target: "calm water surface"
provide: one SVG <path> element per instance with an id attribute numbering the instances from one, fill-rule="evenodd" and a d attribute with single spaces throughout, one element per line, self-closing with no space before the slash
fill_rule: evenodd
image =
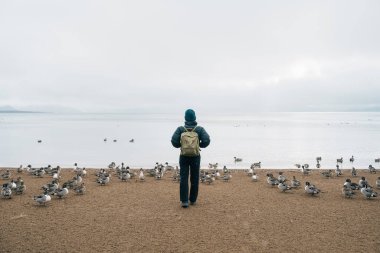
<path id="1" fill-rule="evenodd" d="M 106 167 L 112 160 L 118 164 L 123 162 L 132 167 L 152 168 L 156 162 L 168 162 L 173 165 L 178 164 L 179 150 L 171 146 L 170 139 L 177 126 L 183 125 L 183 115 L 157 114 L 63 114 L 41 113 L 0 113 L 0 167 L 25 165 L 30 164 L 37 167 L 49 164 L 70 167 L 76 162 L 83 167 Z M 264 168 L 294 168 L 294 163 L 308 163 L 315 168 L 315 156 L 322 156 L 322 168 L 335 168 L 336 158 L 344 157 L 343 168 L 352 168 L 348 160 L 353 154 L 355 158 L 354 166 L 358 168 L 367 168 L 370 163 L 379 169 L 379 164 L 374 164 L 374 159 L 380 157 L 380 113 L 257 113 L 250 115 L 237 115 L 211 116 L 198 114 L 198 123 L 206 128 L 211 137 L 211 145 L 202 151 L 202 166 L 216 162 L 231 168 L 247 168 L 253 162 L 261 161 Z M 234 156 L 243 158 L 243 162 L 234 164 Z M 128 142 L 133 138 L 135 143 Z M 37 143 L 38 138 L 43 143 Z M 104 142 L 105 137 L 108 141 Z"/>

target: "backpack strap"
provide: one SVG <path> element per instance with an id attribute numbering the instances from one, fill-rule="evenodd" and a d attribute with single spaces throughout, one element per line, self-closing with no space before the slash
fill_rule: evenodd
<path id="1" fill-rule="evenodd" d="M 194 130 L 198 127 L 196 126 L 190 131 L 184 126 L 185 131 L 187 132 L 194 132 Z"/>

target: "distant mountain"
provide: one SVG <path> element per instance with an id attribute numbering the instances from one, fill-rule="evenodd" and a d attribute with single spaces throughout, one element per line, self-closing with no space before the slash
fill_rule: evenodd
<path id="1" fill-rule="evenodd" d="M 32 111 L 19 110 L 11 106 L 5 105 L 7 106 L 0 106 L 0 113 L 34 113 L 36 112 Z"/>

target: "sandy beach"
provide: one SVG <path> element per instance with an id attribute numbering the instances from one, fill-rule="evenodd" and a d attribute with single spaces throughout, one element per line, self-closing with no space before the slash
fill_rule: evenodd
<path id="1" fill-rule="evenodd" d="M 170 171 L 160 181 L 147 176 L 144 182 L 133 180 L 124 183 L 112 173 L 111 183 L 102 187 L 96 183 L 95 169 L 89 169 L 84 181 L 86 185 L 85 195 L 77 195 L 71 190 L 66 198 L 60 199 L 53 195 L 49 206 L 40 206 L 33 200 L 33 196 L 41 194 L 41 186 L 51 181 L 51 177 L 46 175 L 40 178 L 29 175 L 25 172 L 20 174 L 12 169 L 13 178 L 22 177 L 27 188 L 23 195 L 13 195 L 12 199 L 0 199 L 1 220 L 0 239 L 0 252 L 348 252 L 380 252 L 380 197 L 368 200 L 359 192 L 351 199 L 342 198 L 341 188 L 346 178 L 351 178 L 356 184 L 361 176 L 365 176 L 371 185 L 375 185 L 375 181 L 379 174 L 371 174 L 366 170 L 358 170 L 358 177 L 352 177 L 349 171 L 343 171 L 343 176 L 326 179 L 322 177 L 319 170 L 313 171 L 311 175 L 304 176 L 297 170 L 283 170 L 285 175 L 289 180 L 294 174 L 301 182 L 301 189 L 293 189 L 286 193 L 281 193 L 278 188 L 269 186 L 266 181 L 266 172 L 271 171 L 277 178 L 278 170 L 260 169 L 256 171 L 260 178 L 258 182 L 252 182 L 243 170 L 232 171 L 232 179 L 228 182 L 217 180 L 210 185 L 201 183 L 197 205 L 184 209 L 179 205 L 179 183 L 173 182 Z M 303 190 L 305 181 L 310 181 L 323 191 L 316 197 L 308 196 Z M 61 175 L 61 183 L 73 177 L 74 173 L 73 169 L 63 169 Z M 1 180 L 3 184 L 9 180 Z"/>

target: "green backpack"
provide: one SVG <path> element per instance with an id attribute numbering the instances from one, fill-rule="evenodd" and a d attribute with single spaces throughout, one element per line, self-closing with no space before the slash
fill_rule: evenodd
<path id="1" fill-rule="evenodd" d="M 184 127 L 185 131 L 181 135 L 180 141 L 181 145 L 181 155 L 186 156 L 199 156 L 200 154 L 199 138 L 197 133 L 194 131 L 196 127 L 194 128 L 190 131 Z"/>

